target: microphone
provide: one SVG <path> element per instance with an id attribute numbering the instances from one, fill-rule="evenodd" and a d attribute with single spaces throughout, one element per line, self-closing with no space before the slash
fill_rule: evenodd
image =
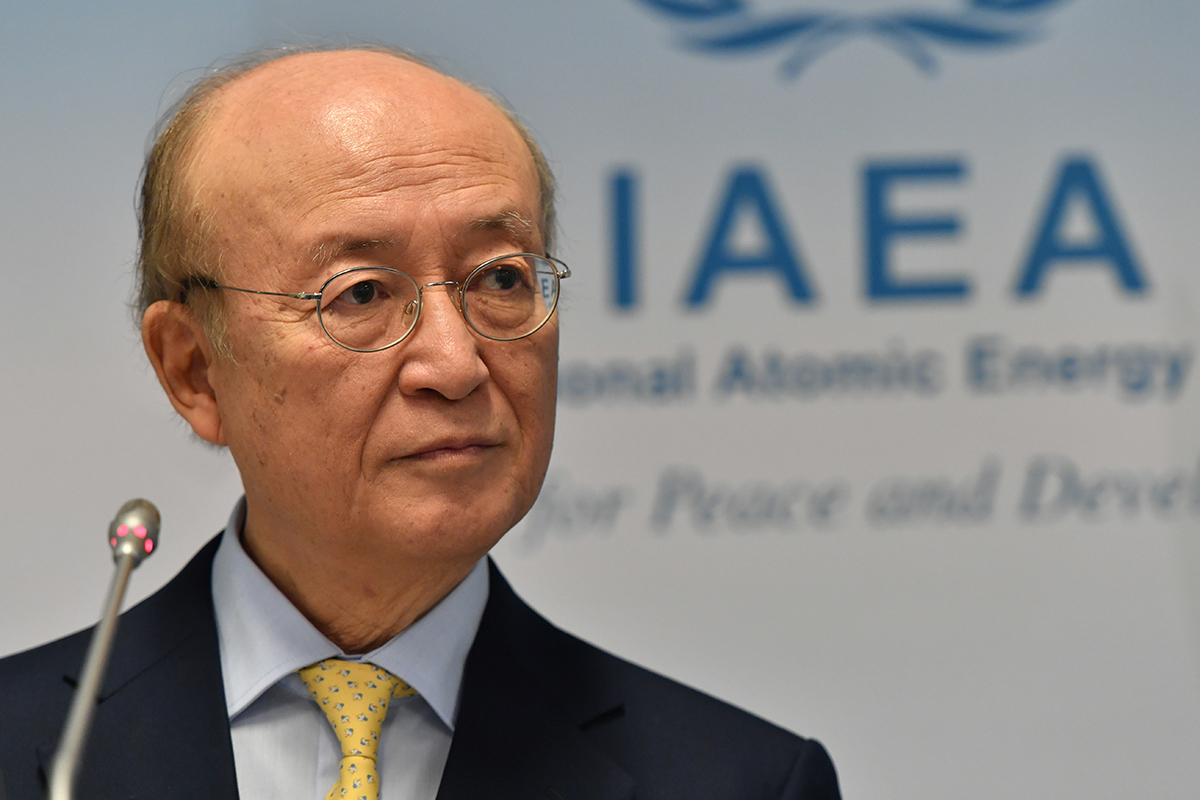
<path id="1" fill-rule="evenodd" d="M 160 525 L 160 514 L 153 504 L 143 499 L 133 499 L 123 505 L 109 526 L 108 537 L 115 565 L 115 571 L 101 617 L 94 630 L 52 767 L 49 785 L 49 800 L 72 800 L 73 786 L 81 762 L 92 717 L 114 639 L 119 611 L 132 570 L 153 552 L 156 546 Z M 0 800 L 4 797 L 0 788 Z"/>

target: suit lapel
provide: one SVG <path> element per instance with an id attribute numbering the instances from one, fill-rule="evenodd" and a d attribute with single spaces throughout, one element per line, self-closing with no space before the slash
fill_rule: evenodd
<path id="1" fill-rule="evenodd" d="M 491 798 L 538 798 L 544 800 L 615 800 L 632 796 L 632 778 L 587 740 L 580 728 L 579 710 L 586 708 L 591 715 L 599 707 L 620 708 L 608 698 L 581 698 L 568 709 L 540 684 L 536 670 L 528 669 L 523 657 L 538 655 L 518 652 L 530 639 L 528 627 L 546 624 L 516 597 L 493 565 L 488 605 L 465 667 L 460 706 L 451 748 L 437 800 L 474 800 L 482 795 Z"/>
<path id="2" fill-rule="evenodd" d="M 237 790 L 221 674 L 218 642 L 211 600 L 211 564 L 218 540 L 213 540 L 163 589 L 122 616 L 79 778 L 76 783 L 78 798 L 141 798 L 188 797 L 236 800 Z M 43 770 L 48 774 L 56 743 L 53 739 L 37 747 Z M 77 680 L 77 672 L 63 677 L 72 687 Z"/>

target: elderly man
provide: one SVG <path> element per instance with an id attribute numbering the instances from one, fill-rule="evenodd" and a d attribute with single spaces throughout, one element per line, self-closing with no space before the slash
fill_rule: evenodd
<path id="1" fill-rule="evenodd" d="M 165 588 L 124 615 L 79 783 L 82 798 L 444 798 L 834 798 L 839 794 L 833 768 L 822 747 L 597 650 L 547 624 L 515 596 L 485 554 L 532 506 L 548 466 L 555 408 L 558 286 L 570 270 L 547 254 L 552 226 L 552 183 L 543 158 L 526 130 L 490 98 L 401 54 L 374 49 L 288 54 L 227 70 L 195 86 L 163 130 L 149 158 L 143 184 L 141 269 L 144 346 L 170 402 L 201 439 L 230 449 L 246 490 L 226 529 Z M 0 758 L 11 799 L 37 798 L 88 639 L 79 634 L 0 662 Z"/>

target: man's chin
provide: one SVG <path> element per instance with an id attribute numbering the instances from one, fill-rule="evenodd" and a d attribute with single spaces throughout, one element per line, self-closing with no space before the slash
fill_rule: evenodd
<path id="1" fill-rule="evenodd" d="M 373 519 L 365 526 L 375 531 L 374 535 L 360 537 L 364 546 L 370 547 L 390 541 L 394 553 L 424 560 L 478 558 L 485 554 L 524 513 L 523 505 L 508 497 L 491 499 L 477 494 L 455 492 L 405 501 L 399 504 L 380 504 L 374 508 Z"/>

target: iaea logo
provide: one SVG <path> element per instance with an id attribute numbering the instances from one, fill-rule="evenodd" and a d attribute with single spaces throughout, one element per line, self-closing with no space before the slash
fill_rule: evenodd
<path id="1" fill-rule="evenodd" d="M 690 49 L 717 54 L 747 54 L 780 49 L 786 54 L 780 68 L 783 77 L 794 78 L 818 57 L 853 38 L 870 37 L 898 52 L 922 72 L 934 73 L 938 65 L 936 52 L 939 47 L 984 50 L 1018 46 L 1039 37 L 1046 12 L 1068 0 L 962 0 L 958 10 L 906 10 L 852 13 L 823 10 L 797 10 L 778 12 L 755 12 L 752 0 L 638 0 L 670 18 L 678 26 L 682 44 Z"/>

